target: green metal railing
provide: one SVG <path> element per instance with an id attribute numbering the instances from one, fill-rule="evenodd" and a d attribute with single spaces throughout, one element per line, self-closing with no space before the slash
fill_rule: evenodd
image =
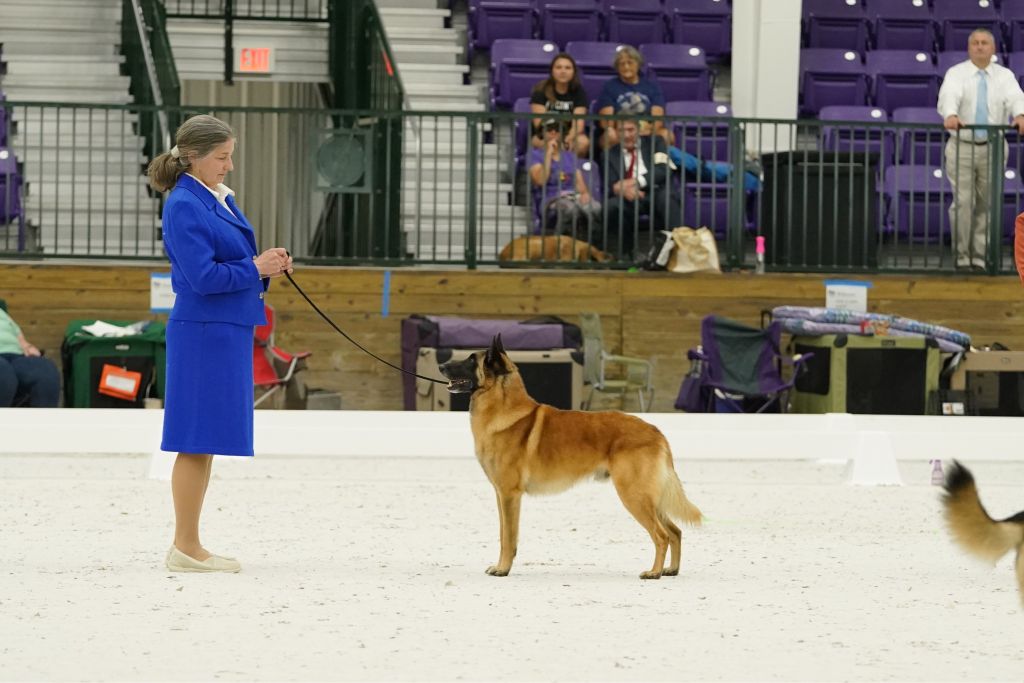
<path id="1" fill-rule="evenodd" d="M 136 104 L 156 105 L 157 110 L 140 112 L 140 129 L 147 133 L 144 150 L 148 158 L 170 147 L 170 138 L 180 122 L 170 120 L 163 114 L 165 105 L 172 108 L 180 104 L 181 88 L 166 28 L 166 17 L 162 5 L 156 0 L 124 0 L 121 25 L 122 35 L 121 51 L 125 58 L 125 67 L 130 78 L 130 91 Z M 151 120 L 155 115 L 157 120 Z"/>
<path id="2" fill-rule="evenodd" d="M 233 0 L 161 0 L 169 16 L 177 18 L 192 18 L 223 19 L 228 12 L 234 19 L 289 21 L 328 21 L 328 0 Z"/>
<path id="3" fill-rule="evenodd" d="M 639 145 L 647 148 L 647 184 L 639 201 L 623 201 L 612 182 L 618 173 L 596 137 L 577 165 L 598 210 L 557 224 L 560 191 L 530 177 L 531 168 L 543 163 L 544 152 L 531 141 L 532 114 L 435 112 L 348 108 L 341 109 L 164 107 L 170 121 L 204 111 L 226 119 L 238 133 L 236 170 L 229 180 L 263 244 L 287 244 L 296 257 L 310 263 L 400 265 L 439 264 L 478 267 L 502 264 L 501 253 L 517 236 L 559 234 L 595 245 L 614 257 L 610 262 L 572 262 L 549 254 L 539 265 L 582 268 L 626 268 L 647 252 L 663 228 L 706 226 L 716 234 L 723 268 L 753 266 L 755 237 L 766 237 L 768 270 L 802 272 L 958 272 L 957 247 L 969 230 L 949 207 L 954 198 L 945 157 L 948 146 L 951 161 L 974 162 L 988 177 L 990 212 L 979 211 L 980 236 L 972 257 L 990 274 L 1012 272 L 1012 218 L 1024 208 L 1021 143 L 1001 128 L 988 128 L 990 144 L 946 143 L 946 132 L 936 125 L 735 119 L 665 118 L 664 123 L 690 157 L 674 155 L 675 170 L 657 162 L 657 137 L 641 136 Z M 2 102 L 12 124 L 11 148 L 18 156 L 25 182 L 21 197 L 32 238 L 10 225 L 0 236 L 0 254 L 160 258 L 159 198 L 146 189 L 144 140 L 153 134 L 156 106 L 106 106 Z M 627 120 L 620 117 L 588 117 L 590 131 L 604 122 Z"/>

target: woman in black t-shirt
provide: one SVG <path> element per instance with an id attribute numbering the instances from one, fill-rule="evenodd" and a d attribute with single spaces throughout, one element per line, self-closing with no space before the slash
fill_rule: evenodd
<path id="1" fill-rule="evenodd" d="M 560 53 L 552 60 L 549 77 L 535 85 L 531 95 L 531 111 L 536 114 L 544 114 L 548 112 L 586 114 L 589 102 L 580 80 L 577 67 L 573 58 L 566 53 Z M 583 118 L 572 121 L 566 121 L 563 136 L 565 148 L 574 151 L 578 157 L 586 157 L 589 151 L 590 141 L 584 130 Z M 533 119 L 532 145 L 541 149 L 544 145 L 544 138 L 541 129 L 541 116 Z"/>

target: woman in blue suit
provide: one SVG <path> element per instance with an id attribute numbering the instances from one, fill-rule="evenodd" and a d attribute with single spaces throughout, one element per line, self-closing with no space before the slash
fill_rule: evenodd
<path id="1" fill-rule="evenodd" d="M 176 146 L 153 160 L 148 169 L 150 186 L 159 192 L 170 191 L 162 213 L 164 247 L 171 263 L 171 279 L 176 298 L 167 326 L 167 360 L 162 450 L 178 453 L 172 473 L 172 492 L 175 514 L 175 537 L 164 563 L 170 571 L 240 571 L 238 560 L 209 553 L 201 544 L 199 534 L 200 515 L 211 472 L 213 454 L 253 456 L 253 399 L 252 349 L 254 326 L 265 323 L 264 298 L 270 279 L 292 272 L 292 261 L 285 248 L 273 248 L 258 254 L 253 229 L 233 200 L 233 191 L 222 183 L 232 168 L 235 134 L 225 122 L 204 114 L 186 120 L 176 132 Z"/>

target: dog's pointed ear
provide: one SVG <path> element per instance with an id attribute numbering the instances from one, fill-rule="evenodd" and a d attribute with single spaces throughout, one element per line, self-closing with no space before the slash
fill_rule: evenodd
<path id="1" fill-rule="evenodd" d="M 506 374 L 510 371 L 504 359 L 505 353 L 501 340 L 500 333 L 492 339 L 492 343 L 485 355 L 484 362 L 487 367 L 497 374 Z"/>

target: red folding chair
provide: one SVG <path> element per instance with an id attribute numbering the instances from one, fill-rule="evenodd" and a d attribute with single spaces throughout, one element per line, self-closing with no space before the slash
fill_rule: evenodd
<path id="1" fill-rule="evenodd" d="M 305 367 L 305 359 L 312 354 L 308 351 L 291 354 L 278 347 L 275 342 L 276 315 L 272 306 L 265 304 L 267 323 L 256 327 L 254 334 L 253 358 L 254 383 L 257 394 L 254 405 L 258 405 L 284 387 L 287 392 L 289 388 L 296 387 L 297 383 L 295 375 Z"/>

